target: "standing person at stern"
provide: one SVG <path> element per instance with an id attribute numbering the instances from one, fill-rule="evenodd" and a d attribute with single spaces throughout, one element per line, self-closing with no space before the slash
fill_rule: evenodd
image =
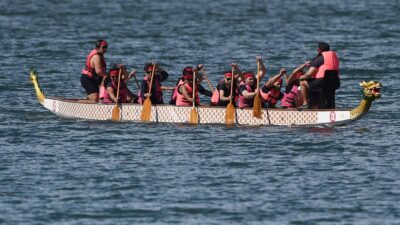
<path id="1" fill-rule="evenodd" d="M 312 60 L 310 69 L 303 75 L 300 78 L 301 91 L 303 99 L 303 105 L 299 108 L 320 108 L 324 109 L 329 108 L 335 108 L 335 90 L 340 87 L 339 68 L 339 60 L 337 56 L 336 52 L 330 50 L 330 46 L 324 42 L 320 42 L 317 49 L 318 55 Z M 310 104 L 310 99 L 318 99 L 318 102 Z M 318 93 L 319 93 L 319 96 L 309 96 L 312 94 L 309 92 Z"/>
<path id="2" fill-rule="evenodd" d="M 90 52 L 86 59 L 85 67 L 82 71 L 81 79 L 81 83 L 85 90 L 87 95 L 87 101 L 91 103 L 97 103 L 99 100 L 99 87 L 102 82 L 103 78 L 107 76 L 106 69 L 106 61 L 104 55 L 106 53 L 108 46 L 107 42 L 104 40 L 98 40 L 95 44 L 95 48 Z"/>

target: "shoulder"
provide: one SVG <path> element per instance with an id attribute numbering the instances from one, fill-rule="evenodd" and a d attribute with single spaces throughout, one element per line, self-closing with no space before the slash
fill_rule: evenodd
<path id="1" fill-rule="evenodd" d="M 92 61 L 94 61 L 101 62 L 101 58 L 100 54 L 95 54 L 89 59 Z"/>
<path id="2" fill-rule="evenodd" d="M 240 85 L 239 89 L 241 94 L 243 91 L 247 91 L 247 88 L 245 84 L 241 84 L 243 85 Z"/>
<path id="3" fill-rule="evenodd" d="M 224 90 L 226 87 L 225 83 L 221 82 L 219 84 L 218 82 L 217 89 L 220 90 Z"/>
<path id="4" fill-rule="evenodd" d="M 185 83 L 178 85 L 178 93 L 182 94 L 182 91 L 187 91 L 185 84 Z"/>
<path id="5" fill-rule="evenodd" d="M 311 65 L 313 67 L 319 68 L 324 62 L 324 59 L 322 55 L 320 55 L 318 56 L 312 60 Z"/>
<path id="6" fill-rule="evenodd" d="M 264 85 L 262 88 L 262 90 L 264 93 L 268 93 L 269 92 L 271 88 L 268 87 Z"/>

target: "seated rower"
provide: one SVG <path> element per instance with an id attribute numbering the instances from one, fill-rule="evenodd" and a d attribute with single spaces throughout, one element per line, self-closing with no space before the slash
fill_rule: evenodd
<path id="1" fill-rule="evenodd" d="M 183 77 L 185 74 L 185 68 L 183 72 L 181 77 L 178 80 L 171 96 L 171 98 L 169 104 L 174 105 L 176 105 L 177 96 L 178 90 L 178 86 L 184 83 L 183 78 Z M 206 96 L 211 97 L 213 93 L 203 87 L 200 83 L 203 79 L 203 77 L 198 74 L 197 75 L 197 81 L 199 82 L 197 86 L 198 88 L 198 92 Z M 202 63 L 197 66 L 197 71 L 201 70 L 203 67 Z"/>
<path id="2" fill-rule="evenodd" d="M 104 81 L 104 85 L 106 89 L 106 91 L 104 94 L 103 103 L 129 103 L 136 102 L 138 98 L 138 97 L 133 94 L 132 93 L 128 88 L 126 84 L 127 83 L 122 80 L 122 70 L 121 73 L 121 78 L 119 78 L 119 71 L 123 69 L 116 67 L 118 66 L 115 66 L 111 68 L 109 72 L 109 76 L 106 77 Z M 118 82 L 120 82 L 119 87 L 119 95 L 117 100 L 117 96 Z"/>
<path id="3" fill-rule="evenodd" d="M 99 88 L 99 102 L 104 102 L 104 98 L 106 94 L 107 90 L 106 91 L 105 80 L 107 78 L 109 78 L 109 73 L 107 76 L 103 77 Z M 123 80 L 126 84 L 127 80 L 127 76 L 128 78 L 127 71 L 125 65 L 121 64 L 114 64 L 110 70 L 111 72 L 113 69 L 117 69 L 117 70 L 121 69 L 121 80 Z"/>
<path id="4" fill-rule="evenodd" d="M 261 97 L 261 100 L 263 104 L 263 107 L 268 108 L 274 108 L 276 107 L 276 103 L 281 99 L 282 99 L 283 95 L 281 92 L 282 81 L 283 82 L 281 77 L 285 75 L 286 73 L 286 69 L 282 68 L 280 71 L 280 73 L 272 77 L 265 83 L 261 89 L 260 93 Z"/>
<path id="5" fill-rule="evenodd" d="M 244 108 L 253 107 L 254 99 L 254 98 L 259 91 L 258 87 L 256 87 L 256 78 L 252 72 L 243 72 L 243 81 L 241 81 L 239 89 L 239 108 Z M 260 70 L 257 76 L 261 80 L 266 73 L 266 69 L 260 57 L 256 57 L 257 62 L 260 62 Z"/>
<path id="6" fill-rule="evenodd" d="M 311 62 L 304 62 L 306 63 L 300 65 L 296 68 L 293 71 L 289 76 L 287 79 L 285 75 L 286 85 L 284 95 L 281 102 L 281 106 L 284 108 L 296 108 L 302 105 L 303 101 L 302 96 L 300 92 L 300 77 L 304 74 L 303 72 L 304 68 L 309 66 Z"/>
<path id="7" fill-rule="evenodd" d="M 149 97 L 151 101 L 152 104 L 164 104 L 163 97 L 163 95 L 161 87 L 162 86 L 161 82 L 165 81 L 168 77 L 170 75 L 157 64 L 155 63 L 147 63 L 144 67 L 145 74 L 146 74 L 141 84 L 141 86 L 139 92 L 139 98 L 138 102 L 143 105 L 144 100 Z M 151 88 L 151 93 L 149 93 L 149 90 L 153 68 L 153 66 L 155 71 L 154 74 L 153 82 Z"/>
<path id="8" fill-rule="evenodd" d="M 238 81 L 242 75 L 242 73 L 236 63 L 232 63 L 232 67 L 234 67 L 234 70 L 238 72 L 239 73 L 235 73 L 234 78 L 233 84 L 232 97 L 230 96 L 231 91 L 232 77 L 233 79 L 232 72 L 230 71 L 225 72 L 224 79 L 219 82 L 216 89 L 213 94 L 210 105 L 215 106 L 227 106 L 230 102 L 231 98 L 232 98 L 232 102 L 235 106 L 239 96 L 238 83 Z"/>
<path id="9" fill-rule="evenodd" d="M 191 106 L 194 101 L 196 106 L 200 106 L 200 101 L 198 88 L 197 87 L 195 91 L 195 98 L 193 98 L 193 82 L 197 82 L 195 84 L 196 87 L 199 85 L 194 77 L 194 72 L 192 67 L 188 66 L 189 67 L 185 67 L 183 71 L 183 75 L 182 79 L 183 83 L 179 84 L 177 88 L 177 93 L 176 106 Z"/>

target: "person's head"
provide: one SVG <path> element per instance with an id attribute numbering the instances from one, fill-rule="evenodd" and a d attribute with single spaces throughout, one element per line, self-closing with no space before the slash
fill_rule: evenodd
<path id="1" fill-rule="evenodd" d="M 102 54 L 106 53 L 108 47 L 108 43 L 104 40 L 100 39 L 101 40 L 97 40 L 95 43 L 95 46 L 97 50 L 100 54 Z"/>
<path id="2" fill-rule="evenodd" d="M 245 82 L 248 85 L 254 85 L 256 80 L 254 74 L 251 72 L 244 72 L 243 74 Z"/>
<path id="3" fill-rule="evenodd" d="M 147 77 L 151 77 L 151 76 L 153 69 L 154 65 L 151 63 L 146 63 L 143 69 L 144 69 L 144 71 Z"/>
<path id="4" fill-rule="evenodd" d="M 192 84 L 194 76 L 193 68 L 190 66 L 188 66 L 184 68 L 182 72 L 182 77 L 183 81 L 189 84 Z"/>
<path id="5" fill-rule="evenodd" d="M 318 53 L 323 53 L 321 52 L 329 51 L 330 49 L 329 43 L 328 45 L 326 42 L 320 42 L 318 45 Z"/>
<path id="6" fill-rule="evenodd" d="M 229 86 L 231 85 L 231 81 L 232 77 L 233 77 L 231 72 L 226 72 L 224 76 L 224 80 L 226 85 Z"/>
<path id="7" fill-rule="evenodd" d="M 116 81 L 118 81 L 119 69 L 117 67 L 113 66 L 109 71 L 109 73 L 111 80 Z"/>

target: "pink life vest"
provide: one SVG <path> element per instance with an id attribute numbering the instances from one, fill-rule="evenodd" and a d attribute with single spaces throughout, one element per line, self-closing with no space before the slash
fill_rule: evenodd
<path id="1" fill-rule="evenodd" d="M 104 84 L 101 84 L 99 90 L 99 99 L 104 99 L 105 95 L 107 91 L 105 87 L 104 88 Z"/>
<path id="2" fill-rule="evenodd" d="M 268 93 L 263 92 L 261 88 L 261 90 L 260 93 L 262 102 L 266 102 L 270 104 L 271 107 L 274 107 L 278 101 L 281 94 L 281 92 L 275 88 L 273 86 L 268 92 Z"/>
<path id="3" fill-rule="evenodd" d="M 127 103 L 127 89 L 125 85 L 123 83 L 122 85 L 122 80 L 121 82 L 119 93 L 119 103 Z M 106 90 L 104 94 L 103 102 L 106 103 L 114 103 L 114 102 L 111 98 L 108 92 L 108 90 Z M 117 92 L 117 83 L 116 83 L 112 81 L 111 85 L 114 91 L 114 95 L 116 96 Z"/>
<path id="4" fill-rule="evenodd" d="M 321 53 L 324 59 L 324 64 L 320 66 L 316 75 L 315 76 L 316 79 L 320 79 L 324 78 L 325 74 L 325 71 L 330 70 L 339 71 L 339 60 L 336 53 L 332 51 L 327 51 Z"/>
<path id="5" fill-rule="evenodd" d="M 186 88 L 189 95 L 190 96 L 192 96 L 193 92 L 192 86 L 188 84 L 185 83 L 180 85 L 179 84 L 178 88 L 176 104 L 176 106 L 191 106 L 192 104 L 192 102 L 188 101 L 184 96 L 184 95 L 179 92 L 179 88 L 181 85 L 185 85 Z M 200 101 L 198 93 L 198 89 L 196 87 L 195 98 L 195 102 L 198 106 L 200 103 Z"/>
<path id="6" fill-rule="evenodd" d="M 241 108 L 252 107 L 254 102 L 254 98 L 250 99 L 246 99 L 240 92 L 239 95 L 239 108 Z M 246 83 L 242 81 L 240 87 L 244 85 L 245 86 L 247 91 L 249 92 L 253 92 L 255 90 L 252 90 L 251 86 L 246 84 Z"/>
<path id="7" fill-rule="evenodd" d="M 184 81 L 180 78 L 177 85 L 175 86 L 173 92 L 171 96 L 171 102 L 175 102 L 176 105 L 178 91 L 178 87 L 182 84 L 184 84 Z"/>
<path id="8" fill-rule="evenodd" d="M 102 70 L 105 71 L 106 71 L 106 63 L 105 59 L 103 55 L 98 53 L 97 50 L 98 49 L 93 49 L 89 54 L 86 59 L 85 67 L 82 71 L 82 74 L 84 74 L 88 76 L 90 78 L 92 78 L 95 73 L 95 68 L 92 67 L 90 63 L 91 58 L 95 55 L 98 54 L 99 54 L 101 59 L 102 65 Z"/>
<path id="9" fill-rule="evenodd" d="M 161 83 L 157 77 L 154 77 L 153 80 L 153 85 L 155 85 L 156 91 L 156 98 L 158 102 L 163 102 L 163 96 L 161 87 Z M 138 102 L 139 104 L 143 104 L 145 99 L 142 99 L 141 96 L 141 92 L 144 91 L 143 93 L 145 94 L 148 93 L 148 90 L 139 90 L 138 93 Z M 148 87 L 149 89 L 150 80 L 146 77 L 143 79 L 146 81 L 148 81 Z M 154 88 L 153 86 L 152 90 Z M 154 76 L 156 76 L 155 74 Z M 153 94 L 153 91 L 152 92 Z"/>
<path id="10" fill-rule="evenodd" d="M 284 107 L 289 108 L 293 108 L 297 107 L 298 99 L 299 98 L 301 94 L 299 96 L 298 86 L 293 84 L 291 90 L 287 93 L 285 92 L 281 102 L 281 106 Z"/>
<path id="11" fill-rule="evenodd" d="M 213 93 L 213 95 L 212 95 L 210 104 L 213 106 L 218 106 L 219 102 L 219 90 L 216 88 Z"/>
<path id="12" fill-rule="evenodd" d="M 219 85 L 217 85 L 217 87 L 214 91 L 212 97 L 211 95 L 211 100 L 210 104 L 213 106 L 218 106 L 219 104 L 219 92 L 220 90 L 218 88 Z M 218 83 L 220 83 L 224 82 L 224 80 L 222 80 Z"/>

